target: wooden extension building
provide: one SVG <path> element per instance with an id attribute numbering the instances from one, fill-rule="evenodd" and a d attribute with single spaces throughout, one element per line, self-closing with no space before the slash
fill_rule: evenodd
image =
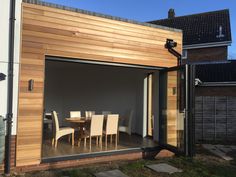
<path id="1" fill-rule="evenodd" d="M 191 109 L 192 103 L 189 95 L 193 89 L 194 85 L 191 79 L 192 66 L 178 66 L 178 59 L 168 49 L 166 41 L 170 39 L 178 44 L 174 49 L 178 53 L 182 53 L 182 34 L 181 30 L 124 19 L 44 2 L 36 0 L 23 0 L 21 7 L 19 77 L 19 83 L 17 113 L 16 119 L 13 123 L 16 129 L 11 142 L 11 168 L 17 171 L 25 171 L 67 167 L 97 162 L 104 162 L 113 160 L 124 159 L 128 160 L 141 158 L 147 155 L 156 154 L 162 149 L 166 148 L 174 152 L 179 152 L 191 155 L 193 140 L 191 132 L 193 127 L 191 123 L 192 118 Z M 102 111 L 108 111 L 112 114 L 119 115 L 118 131 L 119 135 L 118 145 L 113 148 L 112 139 L 108 147 L 98 146 L 92 141 L 92 150 L 77 144 L 80 136 L 77 124 L 72 125 L 64 119 L 70 116 L 70 111 L 80 111 L 82 119 L 84 112 L 91 110 L 98 115 L 103 115 Z M 50 112 L 55 110 L 58 114 L 57 120 L 61 127 L 75 127 L 74 147 L 69 143 L 66 138 L 61 138 L 58 142 L 57 148 L 51 144 L 54 128 L 54 118 L 50 117 Z M 130 131 L 122 131 L 119 127 L 123 124 Z M 85 126 L 82 130 L 89 129 Z M 102 137 L 102 142 L 106 141 Z"/>

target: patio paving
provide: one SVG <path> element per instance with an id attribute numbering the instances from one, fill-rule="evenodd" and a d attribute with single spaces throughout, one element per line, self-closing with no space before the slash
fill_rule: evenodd
<path id="1" fill-rule="evenodd" d="M 94 174 L 96 177 L 129 177 L 123 173 L 119 170 L 115 169 L 117 170 L 113 170 L 101 172 Z"/>
<path id="2" fill-rule="evenodd" d="M 159 164 L 149 165 L 145 166 L 147 167 L 155 171 L 155 172 L 159 172 L 171 174 L 178 172 L 182 172 L 182 170 L 172 166 L 165 163 L 161 163 Z"/>
<path id="3" fill-rule="evenodd" d="M 206 149 L 208 150 L 217 156 L 222 158 L 223 159 L 227 161 L 233 160 L 233 158 L 227 155 L 227 153 L 232 151 L 235 150 L 235 146 L 218 145 L 205 144 L 201 145 Z"/>

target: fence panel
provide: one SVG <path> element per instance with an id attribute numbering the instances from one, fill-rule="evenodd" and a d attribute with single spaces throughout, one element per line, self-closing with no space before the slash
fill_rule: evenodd
<path id="1" fill-rule="evenodd" d="M 218 96 L 197 96 L 195 100 L 195 130 L 196 140 L 197 142 L 202 141 L 236 141 L 236 97 Z"/>

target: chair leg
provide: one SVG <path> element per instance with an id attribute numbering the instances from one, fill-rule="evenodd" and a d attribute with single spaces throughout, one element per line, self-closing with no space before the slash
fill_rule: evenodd
<path id="1" fill-rule="evenodd" d="M 102 136 L 100 136 L 100 146 L 102 149 Z"/>
<path id="2" fill-rule="evenodd" d="M 55 140 L 56 139 L 52 138 L 52 146 L 54 146 Z"/>
<path id="3" fill-rule="evenodd" d="M 84 141 L 84 147 L 86 147 L 86 140 L 87 138 L 85 136 Z"/>
<path id="4" fill-rule="evenodd" d="M 71 135 L 69 133 L 68 137 L 68 141 L 70 144 Z"/>
<path id="5" fill-rule="evenodd" d="M 115 145 L 117 149 L 118 139 L 118 135 L 116 133 L 115 137 L 116 135 Z"/>
<path id="6" fill-rule="evenodd" d="M 72 142 L 72 146 L 74 146 L 74 134 L 73 132 L 71 136 Z"/>
<path id="7" fill-rule="evenodd" d="M 119 142 L 120 132 L 118 130 L 117 135 L 117 140 L 118 138 L 117 142 Z"/>
<path id="8" fill-rule="evenodd" d="M 92 138 L 90 135 L 89 139 L 90 143 L 89 142 L 90 150 L 91 152 L 91 148 Z"/>
<path id="9" fill-rule="evenodd" d="M 55 143 L 55 149 L 57 146 L 58 140 L 56 138 Z"/>
<path id="10" fill-rule="evenodd" d="M 107 133 L 105 136 L 105 146 L 107 149 Z"/>
<path id="11" fill-rule="evenodd" d="M 78 140 L 78 147 L 80 147 L 81 141 L 80 137 Z"/>
<path id="12" fill-rule="evenodd" d="M 98 135 L 96 138 L 96 145 L 98 145 Z"/>
<path id="13" fill-rule="evenodd" d="M 110 135 L 110 142 L 112 145 L 112 135 Z"/>

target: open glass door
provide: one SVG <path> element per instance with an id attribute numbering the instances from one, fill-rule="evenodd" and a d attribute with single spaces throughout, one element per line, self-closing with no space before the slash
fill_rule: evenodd
<path id="1" fill-rule="evenodd" d="M 192 123 L 192 118 L 189 117 L 194 114 L 189 114 L 189 111 L 193 111 L 189 106 L 192 101 L 193 97 L 189 100 L 190 87 L 194 87 L 194 82 L 190 82 L 189 76 L 192 76 L 192 72 L 188 65 L 184 65 L 176 67 L 170 68 L 163 70 L 160 74 L 160 133 L 160 139 L 159 144 L 170 150 L 184 153 L 188 156 L 189 148 L 189 141 L 188 143 L 190 133 L 193 131 L 193 126 L 189 127 L 189 119 Z"/>

